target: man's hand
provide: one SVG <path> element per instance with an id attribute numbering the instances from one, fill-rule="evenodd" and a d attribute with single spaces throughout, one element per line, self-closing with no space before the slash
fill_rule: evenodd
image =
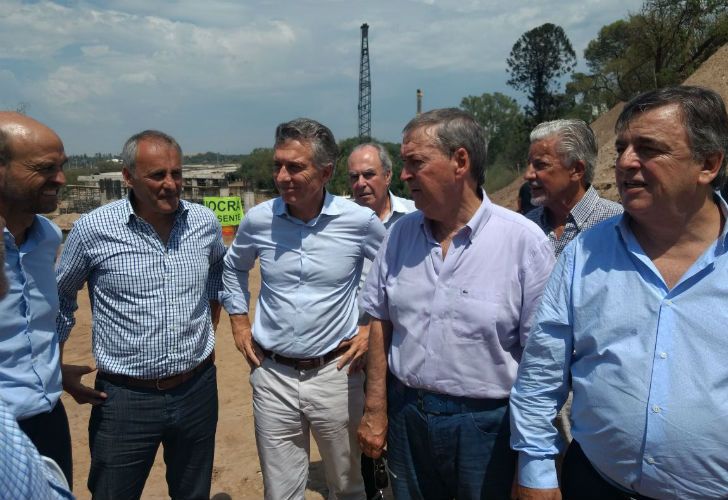
<path id="1" fill-rule="evenodd" d="M 542 489 L 530 488 L 518 485 L 517 494 L 515 498 L 519 500 L 561 500 L 561 493 L 559 488 Z"/>
<path id="2" fill-rule="evenodd" d="M 352 374 L 364 369 L 366 362 L 366 354 L 368 350 L 369 336 L 370 325 L 360 325 L 357 335 L 348 340 L 341 342 L 340 346 L 349 348 L 341 357 L 337 365 L 337 370 L 341 370 L 345 366 L 350 363 L 348 374 Z"/>
<path id="3" fill-rule="evenodd" d="M 81 380 L 82 376 L 94 372 L 95 368 L 88 366 L 62 364 L 61 367 L 63 389 L 71 395 L 77 403 L 82 404 L 89 403 L 93 405 L 102 404 L 107 397 L 106 393 L 98 391 L 92 388 L 82 384 Z"/>
<path id="4" fill-rule="evenodd" d="M 260 366 L 264 357 L 261 347 L 253 340 L 252 329 L 247 314 L 230 315 L 231 325 L 234 341 L 237 348 L 244 356 L 250 367 L 251 371 Z"/>
<path id="5" fill-rule="evenodd" d="M 368 456 L 375 459 L 380 457 L 385 446 L 386 440 L 388 421 L 386 410 L 382 411 L 365 410 L 357 432 L 358 440 L 363 453 Z"/>

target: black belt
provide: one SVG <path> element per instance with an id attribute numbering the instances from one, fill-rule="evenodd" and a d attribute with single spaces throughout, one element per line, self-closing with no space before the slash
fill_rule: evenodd
<path id="1" fill-rule="evenodd" d="M 141 379 L 119 374 L 113 374 L 105 372 L 98 372 L 97 377 L 115 384 L 138 388 L 155 389 L 159 391 L 171 390 L 188 381 L 203 371 L 208 367 L 214 363 L 215 355 L 214 350 L 205 360 L 191 370 L 183 373 L 164 378 L 156 379 Z"/>
<path id="2" fill-rule="evenodd" d="M 268 350 L 263 349 L 264 355 L 277 363 L 292 367 L 297 370 L 302 371 L 314 369 L 318 368 L 341 356 L 348 348 L 348 346 L 340 346 L 320 357 L 308 358 L 292 358 L 280 355 Z"/>

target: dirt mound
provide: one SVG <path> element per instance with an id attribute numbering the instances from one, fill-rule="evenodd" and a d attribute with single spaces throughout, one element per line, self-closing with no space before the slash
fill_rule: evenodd
<path id="1" fill-rule="evenodd" d="M 615 136 L 614 131 L 614 125 L 625 103 L 620 103 L 602 115 L 591 124 L 600 145 L 593 185 L 604 197 L 618 202 L 619 198 L 614 181 L 614 166 L 616 155 L 614 147 Z M 726 102 L 728 102 L 728 44 L 720 49 L 696 70 L 689 78 L 684 81 L 684 85 L 694 85 L 709 88 L 719 93 Z M 515 210 L 518 190 L 523 180 L 519 177 L 509 185 L 496 192 L 488 195 L 495 203 Z"/>

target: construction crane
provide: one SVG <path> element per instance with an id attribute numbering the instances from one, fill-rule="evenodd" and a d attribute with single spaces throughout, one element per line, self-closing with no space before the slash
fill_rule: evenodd
<path id="1" fill-rule="evenodd" d="M 368 36 L 368 24 L 365 23 L 361 25 L 361 48 L 360 63 L 359 86 L 358 123 L 358 131 L 360 143 L 369 141 L 371 137 L 371 85 L 369 55 Z"/>

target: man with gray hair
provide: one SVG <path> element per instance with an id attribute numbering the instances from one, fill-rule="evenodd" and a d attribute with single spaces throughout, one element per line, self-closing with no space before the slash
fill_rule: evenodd
<path id="1" fill-rule="evenodd" d="M 623 109 L 616 123 L 616 182 L 626 212 L 620 217 L 614 217 L 579 235 L 563 252 L 545 289 L 511 396 L 513 446 L 519 453 L 519 499 L 639 498 L 728 498 L 728 446 L 724 419 L 728 398 L 728 344 L 725 301 L 728 294 L 728 205 L 715 191 L 723 185 L 728 151 L 728 115 L 721 96 L 705 88 L 682 86 L 654 90 L 635 97 Z M 560 446 L 552 420 L 572 387 L 573 391 L 572 439 L 563 461 L 561 482 L 557 478 L 554 461 Z"/>
<path id="2" fill-rule="evenodd" d="M 356 146 L 350 154 L 347 162 L 349 179 L 355 201 L 359 204 L 372 209 L 387 228 L 404 215 L 415 210 L 414 203 L 410 200 L 396 196 L 389 190 L 392 178 L 392 161 L 388 151 L 380 144 L 372 142 Z"/>
<path id="3" fill-rule="evenodd" d="M 123 178 L 130 191 L 128 197 L 101 207 L 78 219 L 68 237 L 56 272 L 61 305 L 57 325 L 61 343 L 66 341 L 74 325 L 78 290 L 87 282 L 92 306 L 92 349 L 98 371 L 93 389 L 82 384 L 80 375 L 93 371 L 93 367 L 78 367 L 71 377 L 64 371 L 64 387 L 78 403 L 92 403 L 89 431 L 91 458 L 88 486 L 95 498 L 139 498 L 161 442 L 163 446 L 170 498 L 209 499 L 213 464 L 218 407 L 214 345 L 214 331 L 219 315 L 218 295 L 222 288 L 222 261 L 225 252 L 220 224 L 209 208 L 180 199 L 182 187 L 182 150 L 175 139 L 159 131 L 147 130 L 130 137 L 122 151 Z"/>
<path id="4" fill-rule="evenodd" d="M 525 215 L 543 229 L 553 246 L 557 258 L 568 243 L 581 232 L 612 216 L 622 213 L 622 207 L 617 203 L 601 198 L 591 185 L 598 151 L 596 139 L 590 127 L 583 120 L 565 119 L 540 123 L 530 134 L 530 144 L 527 169 L 524 178 L 531 187 L 531 203 L 538 207 Z"/>
<path id="5" fill-rule="evenodd" d="M 554 262 L 553 252 L 542 230 L 521 215 L 493 204 L 482 189 L 486 159 L 486 143 L 483 129 L 470 114 L 458 109 L 437 109 L 417 116 L 404 128 L 401 154 L 404 162 L 401 177 L 408 185 L 418 210 L 403 217 L 390 230 L 374 262 L 362 292 L 361 305 L 372 316 L 365 411 L 358 431 L 363 452 L 377 459 L 387 445 L 394 497 L 404 499 L 441 498 L 476 499 L 509 497 L 515 466 L 515 454 L 509 449 L 508 398 L 535 309 Z"/>
<path id="6" fill-rule="evenodd" d="M 311 119 L 300 118 L 278 125 L 275 135 L 273 175 L 280 197 L 258 205 L 248 211 L 225 258 L 223 305 L 230 316 L 235 344 L 250 365 L 257 447 L 263 475 L 266 499 L 303 498 L 308 477 L 310 433 L 315 437 L 323 463 L 331 499 L 364 499 L 364 493 L 356 431 L 363 409 L 363 373 L 360 369 L 368 346 L 368 329 L 358 327 L 356 301 L 357 289 L 364 259 L 373 259 L 386 230 L 374 212 L 326 191 L 325 186 L 333 172 L 338 150 L 333 134 L 327 127 Z M 249 304 L 248 276 L 257 258 L 260 262 L 261 288 L 253 326 L 248 318 Z"/>

